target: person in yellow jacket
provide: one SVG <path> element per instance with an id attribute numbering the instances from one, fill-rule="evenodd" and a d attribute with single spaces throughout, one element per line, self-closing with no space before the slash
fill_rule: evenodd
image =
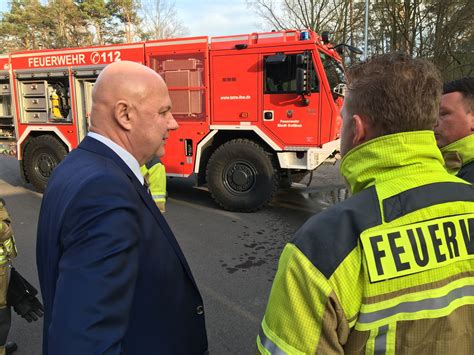
<path id="1" fill-rule="evenodd" d="M 18 348 L 15 342 L 6 342 L 11 323 L 11 307 L 7 303 L 7 297 L 9 273 L 9 266 L 10 262 L 17 254 L 12 230 L 10 217 L 5 207 L 5 202 L 0 198 L 0 355 L 11 354 Z"/>
<path id="2" fill-rule="evenodd" d="M 157 206 L 163 214 L 165 212 L 165 208 L 167 196 L 166 187 L 166 173 L 164 165 L 161 162 L 160 158 L 156 156 L 146 164 L 140 167 L 140 169 L 148 185 L 151 195 Z"/>
<path id="3" fill-rule="evenodd" d="M 341 135 L 341 171 L 352 193 L 352 197 L 310 218 L 282 252 L 257 341 L 258 352 L 265 354 L 470 354 L 474 348 L 472 320 L 474 316 L 474 189 L 472 185 L 446 171 L 441 153 L 437 147 L 432 128 L 437 118 L 441 89 L 441 76 L 433 64 L 423 59 L 413 59 L 406 54 L 398 53 L 373 58 L 349 71 L 349 79 L 342 111 L 343 125 Z"/>
<path id="4" fill-rule="evenodd" d="M 439 117 L 434 128 L 435 135 L 438 144 L 443 154 L 447 170 L 452 173 L 474 184 L 474 77 L 466 77 L 446 83 L 443 87 L 443 93 L 440 104 Z"/>

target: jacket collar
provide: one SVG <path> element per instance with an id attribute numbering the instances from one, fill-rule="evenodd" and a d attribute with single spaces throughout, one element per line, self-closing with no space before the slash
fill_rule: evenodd
<path id="1" fill-rule="evenodd" d="M 101 155 L 114 161 L 114 162 L 133 182 L 133 179 L 138 180 L 135 175 L 125 162 L 124 162 L 120 156 L 116 154 L 113 150 L 103 143 L 93 138 L 86 136 L 81 142 L 78 147 L 78 149 L 82 149 Z"/>
<path id="2" fill-rule="evenodd" d="M 461 169 L 461 167 L 473 161 L 474 161 L 474 134 L 471 134 L 452 143 L 442 148 L 441 149 L 445 163 L 446 168 L 450 173 L 455 174 Z"/>
<path id="3" fill-rule="evenodd" d="M 412 132 L 406 132 L 382 136 L 369 141 L 354 148 L 342 159 L 340 170 L 350 187 L 353 194 L 378 183 L 415 174 L 415 175 L 425 173 L 431 171 L 444 171 L 442 155 L 438 148 L 432 131 L 416 131 Z"/>
<path id="4" fill-rule="evenodd" d="M 143 184 L 143 177 L 140 171 L 140 167 L 138 162 L 134 156 L 124 148 L 109 138 L 95 132 L 88 132 L 87 136 L 88 136 L 97 140 L 104 144 L 116 153 L 127 165 L 132 171 L 141 183 Z"/>

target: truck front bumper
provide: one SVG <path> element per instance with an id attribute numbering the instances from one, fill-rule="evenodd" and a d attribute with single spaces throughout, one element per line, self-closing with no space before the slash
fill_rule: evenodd
<path id="1" fill-rule="evenodd" d="M 290 151 L 277 152 L 278 159 L 281 169 L 313 170 L 320 166 L 323 162 L 335 153 L 339 151 L 340 147 L 340 139 L 332 141 L 325 144 L 320 148 L 296 148 L 293 152 L 291 147 L 285 147 Z"/>

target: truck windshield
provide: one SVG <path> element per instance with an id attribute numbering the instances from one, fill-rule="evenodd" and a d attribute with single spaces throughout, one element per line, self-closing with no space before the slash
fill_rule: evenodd
<path id="1" fill-rule="evenodd" d="M 321 52 L 320 57 L 325 70 L 330 88 L 333 93 L 336 88 L 340 87 L 340 84 L 345 84 L 344 71 L 340 63 L 336 60 L 330 56 L 326 54 Z"/>

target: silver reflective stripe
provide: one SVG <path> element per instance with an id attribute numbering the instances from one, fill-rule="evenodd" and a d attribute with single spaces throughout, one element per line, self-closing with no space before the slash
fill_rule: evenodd
<path id="1" fill-rule="evenodd" d="M 378 331 L 377 335 L 375 339 L 374 352 L 375 355 L 383 355 L 387 352 L 386 351 L 387 333 L 389 328 L 388 325 L 384 325 L 378 329 Z"/>
<path id="2" fill-rule="evenodd" d="M 260 340 L 262 344 L 271 354 L 276 355 L 286 355 L 286 352 L 285 352 L 278 347 L 275 343 L 269 339 L 268 339 L 264 333 L 263 329 L 260 329 L 259 336 Z"/>
<path id="3" fill-rule="evenodd" d="M 211 43 L 222 42 L 242 41 L 244 41 L 248 40 L 247 34 L 246 36 L 242 36 L 224 37 L 225 38 L 219 37 L 215 37 L 211 38 Z"/>
<path id="4" fill-rule="evenodd" d="M 366 324 L 381 320 L 394 315 L 402 313 L 412 313 L 427 310 L 437 310 L 442 309 L 450 305 L 450 303 L 457 299 L 468 296 L 474 296 L 474 285 L 469 285 L 450 291 L 447 295 L 435 298 L 431 298 L 418 301 L 408 302 L 404 302 L 392 307 L 378 311 L 366 313 L 360 313 L 358 323 Z"/>
<path id="5" fill-rule="evenodd" d="M 208 42 L 207 37 L 205 38 L 201 38 L 190 40 L 183 40 L 171 41 L 157 42 L 149 43 L 145 43 L 145 47 L 149 47 L 164 46 L 176 45 L 187 44 L 202 43 L 206 43 Z"/>
<path id="6" fill-rule="evenodd" d="M 275 38 L 282 37 L 286 34 L 283 33 L 269 33 L 265 34 L 258 34 L 256 37 L 259 39 Z"/>
<path id="7" fill-rule="evenodd" d="M 156 200 L 157 199 L 165 199 L 166 197 L 166 195 L 152 195 L 152 198 Z"/>

